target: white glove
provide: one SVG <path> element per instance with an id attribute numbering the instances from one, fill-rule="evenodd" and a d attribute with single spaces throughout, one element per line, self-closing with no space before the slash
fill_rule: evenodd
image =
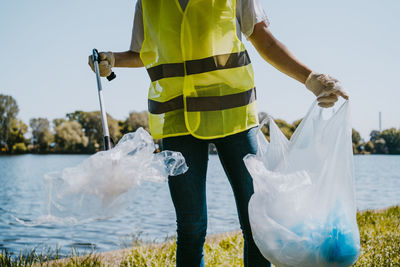
<path id="1" fill-rule="evenodd" d="M 307 79 L 304 85 L 317 97 L 318 105 L 325 108 L 332 107 L 337 100 L 339 95 L 348 101 L 349 97 L 344 91 L 340 85 L 338 80 L 330 76 L 325 74 L 321 74 L 312 72 Z"/>
<path id="2" fill-rule="evenodd" d="M 112 72 L 112 69 L 115 65 L 115 58 L 112 52 L 100 52 L 99 55 L 99 68 L 100 76 L 105 77 L 109 76 Z M 95 72 L 93 59 L 91 54 L 89 57 L 88 63 L 94 73 Z"/>

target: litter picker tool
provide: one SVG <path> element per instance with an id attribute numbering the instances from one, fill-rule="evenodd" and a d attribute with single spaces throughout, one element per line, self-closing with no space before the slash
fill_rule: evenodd
<path id="1" fill-rule="evenodd" d="M 97 50 L 98 49 L 93 49 L 92 53 L 92 57 L 94 65 L 96 75 L 98 90 L 98 92 L 100 107 L 101 118 L 102 120 L 104 144 L 104 149 L 107 150 L 111 149 L 112 145 L 111 139 L 110 137 L 107 119 L 102 91 L 102 87 L 99 68 L 99 54 Z M 106 78 L 110 81 L 117 77 L 116 76 L 114 72 L 113 72 Z"/>
<path id="2" fill-rule="evenodd" d="M 99 98 L 104 138 L 104 146 L 105 150 L 95 153 L 74 167 L 65 168 L 61 171 L 52 172 L 45 175 L 45 179 L 48 183 L 48 215 L 53 216 L 81 221 L 92 219 L 108 218 L 126 205 L 133 202 L 134 190 L 142 181 L 163 182 L 168 181 L 170 176 L 176 176 L 186 172 L 188 168 L 181 153 L 165 150 L 159 153 L 154 153 L 155 147 L 154 141 L 150 134 L 141 127 L 134 132 L 127 133 L 114 145 L 110 137 L 102 92 L 101 79 L 99 73 L 99 52 L 93 48 L 92 58 L 97 80 Z M 109 82 L 116 76 L 112 72 L 108 78 Z"/>

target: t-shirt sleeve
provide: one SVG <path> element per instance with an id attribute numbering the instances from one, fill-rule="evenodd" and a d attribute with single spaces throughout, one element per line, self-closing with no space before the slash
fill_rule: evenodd
<path id="1" fill-rule="evenodd" d="M 140 52 L 144 38 L 143 17 L 142 9 L 141 0 L 138 0 L 136 4 L 134 19 L 132 31 L 132 35 L 131 39 L 130 50 L 134 52 L 140 53 Z"/>
<path id="2" fill-rule="evenodd" d="M 254 25 L 260 22 L 265 21 L 268 27 L 269 25 L 269 21 L 265 12 L 259 0 L 237 0 L 236 5 L 237 3 L 236 13 L 237 11 L 237 19 L 240 25 L 241 31 L 245 36 L 247 38 L 252 34 L 254 29 Z"/>

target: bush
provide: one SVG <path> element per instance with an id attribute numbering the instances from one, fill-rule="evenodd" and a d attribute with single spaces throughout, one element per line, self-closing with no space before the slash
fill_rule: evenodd
<path id="1" fill-rule="evenodd" d="M 25 144 L 26 143 L 17 143 L 13 145 L 12 149 L 13 153 L 23 153 L 27 152 L 27 148 Z"/>
<path id="2" fill-rule="evenodd" d="M 400 154 L 400 130 L 398 130 L 394 128 L 390 128 L 390 129 L 385 130 L 380 134 L 380 138 L 381 138 L 384 140 L 389 154 Z"/>
<path id="3" fill-rule="evenodd" d="M 370 141 L 365 144 L 365 149 L 366 151 L 371 153 L 372 152 L 374 151 L 374 146 L 373 142 Z"/>
<path id="4" fill-rule="evenodd" d="M 386 154 L 388 153 L 388 149 L 385 140 L 382 138 L 378 138 L 374 143 L 374 153 L 381 154 Z"/>

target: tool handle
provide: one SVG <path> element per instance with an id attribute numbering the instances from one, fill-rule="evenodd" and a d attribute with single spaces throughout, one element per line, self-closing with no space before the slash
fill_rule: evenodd
<path id="1" fill-rule="evenodd" d="M 108 127 L 107 116 L 105 109 L 103 96 L 101 80 L 99 68 L 99 55 L 97 49 L 93 49 L 92 57 L 95 71 L 98 89 L 98 94 L 100 107 L 100 111 L 102 123 L 104 140 L 104 150 L 108 150 L 112 147 L 110 137 L 109 131 Z"/>
<path id="2" fill-rule="evenodd" d="M 99 53 L 97 49 L 93 49 L 92 58 L 94 63 L 94 61 L 100 62 L 99 57 Z M 107 80 L 110 81 L 111 81 L 116 78 L 116 75 L 113 71 L 108 77 L 107 75 Z"/>

